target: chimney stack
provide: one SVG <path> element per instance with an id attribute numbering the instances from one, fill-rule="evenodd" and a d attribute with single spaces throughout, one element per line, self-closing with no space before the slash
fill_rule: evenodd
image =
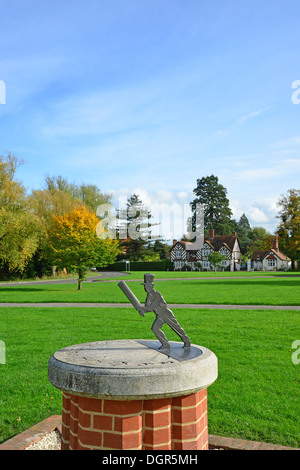
<path id="1" fill-rule="evenodd" d="M 177 240 L 175 239 L 173 239 L 173 247 L 177 242 Z"/>
<path id="2" fill-rule="evenodd" d="M 278 236 L 274 236 L 273 240 L 272 241 L 272 249 L 276 251 L 279 251 L 278 242 Z"/>
<path id="3" fill-rule="evenodd" d="M 210 229 L 209 232 L 209 239 L 214 239 L 214 235 L 215 237 L 214 233 L 214 229 Z"/>

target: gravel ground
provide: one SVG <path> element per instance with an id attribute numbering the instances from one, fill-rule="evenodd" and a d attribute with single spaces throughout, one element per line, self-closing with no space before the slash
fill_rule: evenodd
<path id="1" fill-rule="evenodd" d="M 59 432 L 58 431 L 54 431 L 49 433 L 44 436 L 38 441 L 25 448 L 25 450 L 60 450 L 61 446 L 61 437 Z"/>
<path id="2" fill-rule="evenodd" d="M 54 431 L 47 434 L 37 442 L 32 444 L 24 449 L 25 450 L 60 450 L 61 448 L 61 436 L 59 432 L 58 431 Z M 222 449 L 213 449 L 216 450 L 224 450 Z"/>

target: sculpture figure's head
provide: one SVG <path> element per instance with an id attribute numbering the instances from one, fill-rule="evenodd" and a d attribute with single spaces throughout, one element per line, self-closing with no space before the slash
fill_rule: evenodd
<path id="1" fill-rule="evenodd" d="M 153 281 L 155 276 L 153 274 L 148 273 L 144 274 L 144 283 L 141 284 L 144 285 L 144 288 L 147 293 L 154 291 L 154 285 Z"/>

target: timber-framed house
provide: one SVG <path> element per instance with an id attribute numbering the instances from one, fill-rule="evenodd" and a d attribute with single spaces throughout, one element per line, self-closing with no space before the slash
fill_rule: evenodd
<path id="1" fill-rule="evenodd" d="M 210 230 L 208 238 L 206 236 L 202 247 L 196 250 L 194 248 L 194 244 L 190 242 L 173 240 L 173 245 L 170 251 L 170 258 L 174 265 L 174 270 L 180 270 L 186 268 L 193 270 L 196 270 L 200 268 L 209 270 L 213 269 L 209 260 L 209 255 L 213 252 L 218 252 L 223 256 L 222 265 L 223 269 L 230 269 L 231 271 L 240 270 L 241 254 L 241 249 L 237 234 L 235 231 L 231 236 L 221 236 L 215 235 L 214 230 Z"/>

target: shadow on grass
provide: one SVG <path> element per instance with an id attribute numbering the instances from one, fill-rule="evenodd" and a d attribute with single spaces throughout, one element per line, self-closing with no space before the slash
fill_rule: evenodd
<path id="1" fill-rule="evenodd" d="M 238 280 L 230 279 L 225 279 L 215 278 L 217 279 L 203 280 L 200 279 L 194 280 L 181 281 L 187 283 L 190 285 L 196 285 L 200 286 L 207 285 L 213 286 L 211 285 L 228 286 L 226 287 L 232 286 L 236 286 L 240 287 L 245 286 L 255 286 L 259 285 L 262 286 L 275 288 L 282 287 L 300 287 L 300 279 L 296 281 L 290 282 L 287 280 L 283 280 L 281 279 L 277 282 L 273 280 L 260 279 L 246 280 L 242 279 Z"/>
<path id="2" fill-rule="evenodd" d="M 0 293 L 3 292 L 49 292 L 49 289 L 47 289 L 40 287 L 12 287 L 7 286 L 3 287 L 0 286 Z M 51 289 L 51 292 L 60 291 L 59 289 Z"/>

